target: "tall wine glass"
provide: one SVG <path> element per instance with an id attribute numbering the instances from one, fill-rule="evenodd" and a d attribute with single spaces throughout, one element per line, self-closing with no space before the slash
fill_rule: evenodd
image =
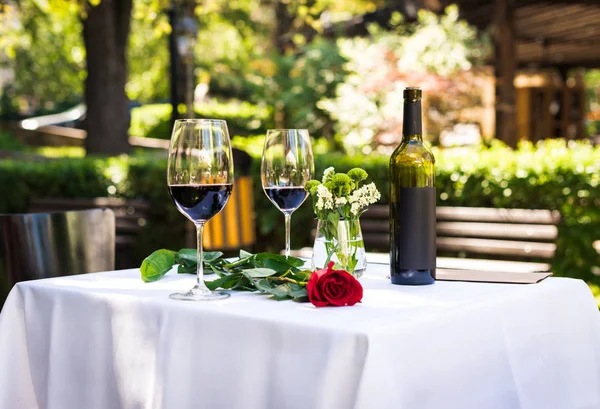
<path id="1" fill-rule="evenodd" d="M 304 129 L 276 129 L 267 131 L 264 147 L 261 166 L 261 180 L 264 191 L 273 204 L 283 212 L 285 219 L 285 255 L 290 256 L 290 225 L 291 215 L 304 201 L 308 194 L 304 189 L 304 185 L 312 178 L 314 171 L 313 155 L 308 131 Z"/>
<path id="2" fill-rule="evenodd" d="M 224 120 L 204 119 L 186 119 L 175 121 L 170 143 L 167 170 L 167 181 L 171 197 L 180 212 L 195 224 L 197 233 L 197 283 L 192 289 L 184 293 L 174 293 L 169 296 L 174 299 L 195 301 L 216 300 L 229 297 L 229 293 L 209 291 L 203 280 L 203 228 L 206 222 L 219 213 L 226 204 L 231 193 L 234 176 L 233 159 L 227 125 Z"/>

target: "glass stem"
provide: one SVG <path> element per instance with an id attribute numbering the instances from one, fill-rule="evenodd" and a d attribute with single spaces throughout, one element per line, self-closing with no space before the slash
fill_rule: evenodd
<path id="1" fill-rule="evenodd" d="M 290 256 L 290 229 L 291 213 L 284 213 L 285 221 L 285 256 L 288 257 Z"/>
<path id="2" fill-rule="evenodd" d="M 204 223 L 196 223 L 197 243 L 197 281 L 196 288 L 208 291 L 208 289 L 205 284 L 203 278 L 203 269 L 204 271 L 203 262 L 203 233 Z"/>

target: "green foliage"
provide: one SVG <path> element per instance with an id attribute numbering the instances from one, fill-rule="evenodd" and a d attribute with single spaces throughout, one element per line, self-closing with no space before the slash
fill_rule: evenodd
<path id="1" fill-rule="evenodd" d="M 270 20 L 269 7 L 259 0 L 243 0 L 234 2 L 223 0 L 216 0 L 196 8 L 196 15 L 201 32 L 198 36 L 194 54 L 194 58 L 196 66 L 196 76 L 200 79 L 208 82 L 211 94 L 241 98 L 247 98 L 254 90 L 247 78 L 247 73 L 254 60 L 269 48 Z"/>
<path id="2" fill-rule="evenodd" d="M 131 28 L 127 50 L 127 57 L 128 79 L 126 86 L 127 95 L 129 99 L 145 103 L 168 99 L 170 82 L 165 79 L 169 78 L 169 54 L 168 35 L 171 30 L 165 10 L 167 5 L 155 0 L 134 0 L 133 5 Z"/>
<path id="3" fill-rule="evenodd" d="M 174 265 L 178 265 L 178 273 L 183 273 L 196 274 L 197 262 L 197 253 L 196 249 L 182 249 L 177 252 L 165 249 L 161 249 L 155 251 L 143 260 L 140 269 L 141 277 L 144 282 L 152 282 L 161 279 L 167 272 L 171 270 Z M 213 273 L 213 267 L 212 263 L 217 261 L 224 253 L 219 252 L 203 252 L 203 258 L 206 269 L 203 274 L 209 274 Z"/>
<path id="4" fill-rule="evenodd" d="M 589 111 L 600 111 L 600 72 L 599 68 L 594 70 L 588 70 L 585 72 L 584 79 L 585 85 L 588 93 L 589 107 Z M 600 125 L 598 125 L 598 131 L 600 134 Z"/>
<path id="5" fill-rule="evenodd" d="M 151 282 L 156 281 L 163 277 L 175 264 L 175 251 L 165 249 L 161 249 L 152 253 L 151 255 L 144 259 L 140 267 L 141 278 L 145 282 Z"/>
<path id="6" fill-rule="evenodd" d="M 108 188 L 111 184 L 111 180 L 104 173 L 109 162 L 98 159 L 76 159 L 70 158 L 63 160 L 24 161 L 8 159 L 0 161 L 0 189 L 3 193 L 0 203 L 0 213 L 26 212 L 31 197 L 49 197 L 82 198 L 104 197 L 108 195 Z"/>
<path id="7" fill-rule="evenodd" d="M 133 136 L 154 138 L 165 139 L 169 139 L 171 135 L 171 125 L 170 121 L 171 111 L 171 104 L 148 104 L 131 109 L 131 117 L 129 134 Z"/>
<path id="8" fill-rule="evenodd" d="M 30 113 L 44 113 L 77 103 L 81 98 L 83 91 L 83 80 L 85 76 L 85 51 L 81 34 L 81 25 L 75 2 L 65 2 L 61 7 L 50 7 L 47 2 L 19 1 L 17 6 L 6 16 L 0 15 L 0 49 L 5 51 L 8 60 L 4 62 L 16 72 L 11 91 L 13 97 L 22 96 L 19 107 L 12 104 L 12 107 Z M 3 112 L 6 117 L 16 113 Z M 11 108 L 9 104 L 2 109 Z"/>
<path id="9" fill-rule="evenodd" d="M 468 110 L 481 105 L 481 91 L 486 77 L 472 68 L 474 62 L 480 61 L 486 49 L 485 43 L 479 40 L 476 29 L 458 18 L 458 9 L 452 5 L 441 15 L 423 10 L 419 11 L 417 23 L 407 23 L 400 19 L 394 31 L 372 30 L 372 36 L 338 40 L 341 53 L 348 61 L 346 65 L 348 74 L 344 82 L 337 86 L 334 97 L 324 96 L 316 105 L 336 120 L 336 133 L 341 145 L 350 153 L 360 152 L 364 147 L 371 148 L 400 141 L 403 106 L 403 91 L 406 86 L 418 84 L 423 90 L 427 126 L 426 131 L 432 140 L 436 141 L 441 131 L 452 127 L 468 114 Z"/>
<path id="10" fill-rule="evenodd" d="M 303 260 L 296 258 L 267 253 L 251 254 L 241 249 L 238 260 L 231 261 L 221 258 L 222 252 L 204 253 L 203 258 L 206 273 L 216 273 L 219 278 L 205 282 L 208 288 L 214 290 L 219 288 L 246 291 L 257 291 L 269 295 L 276 300 L 292 299 L 296 301 L 308 301 L 305 287 L 311 274 L 310 270 L 302 270 Z M 161 278 L 177 263 L 179 273 L 195 273 L 197 264 L 196 249 L 183 249 L 176 253 L 170 250 L 162 249 L 154 252 L 143 261 L 140 269 L 143 282 L 152 282 Z"/>
<path id="11" fill-rule="evenodd" d="M 337 86 L 345 80 L 346 72 L 344 65 L 346 59 L 342 57 L 336 43 L 325 39 L 318 39 L 301 47 L 296 54 L 282 55 L 275 53 L 267 60 L 263 60 L 257 67 L 251 78 L 257 89 L 251 96 L 253 102 L 266 101 L 274 107 L 274 120 L 278 128 L 307 128 L 313 137 L 333 137 L 333 126 L 331 118 L 327 112 L 317 107 L 317 102 L 324 98 L 334 98 Z"/>
<path id="12" fill-rule="evenodd" d="M 195 107 L 197 118 L 210 118 L 226 120 L 231 135 L 247 135 L 261 133 L 265 133 L 267 128 L 272 127 L 270 120 L 270 109 L 266 107 L 249 103 L 234 100 L 224 103 L 214 100 L 210 100 Z M 169 139 L 171 135 L 171 125 L 170 121 L 171 109 L 171 104 L 150 104 L 132 109 L 130 135 L 164 139 Z"/>
<path id="13" fill-rule="evenodd" d="M 557 241 L 557 252 L 552 264 L 553 271 L 558 275 L 582 278 L 600 285 L 600 279 L 592 273 L 592 267 L 600 265 L 600 256 L 592 247 L 593 240 L 600 240 L 600 147 L 593 147 L 588 144 L 553 140 L 534 145 L 524 144 L 515 152 L 499 144 L 487 147 L 441 150 L 433 150 L 437 160 L 436 183 L 438 191 L 438 205 L 451 206 L 475 206 L 544 209 L 558 210 L 562 218 Z M 151 213 L 139 244 L 134 253 L 139 262 L 157 248 L 184 248 L 185 226 L 188 221 L 175 209 L 166 187 L 166 158 L 147 155 L 138 157 L 101 159 L 88 158 L 82 159 L 73 158 L 40 162 L 8 160 L 0 160 L 0 190 L 4 193 L 0 204 L 0 212 L 25 212 L 31 197 L 99 197 L 109 195 L 109 191 L 120 197 L 146 199 L 152 204 Z M 260 151 L 253 154 L 254 200 L 256 212 L 257 240 L 256 251 L 280 252 L 284 238 L 282 213 L 267 199 L 260 183 Z M 322 174 L 327 167 L 334 166 L 338 172 L 347 172 L 356 167 L 364 169 L 370 176 L 364 183 L 374 182 L 382 195 L 381 203 L 387 203 L 389 188 L 388 175 L 389 157 L 380 155 L 350 156 L 339 153 L 328 153 L 315 155 L 315 174 Z M 306 204 L 295 211 L 292 218 L 292 248 L 312 246 L 311 230 L 316 224 L 311 206 Z"/>
<path id="14" fill-rule="evenodd" d="M 7 66 L 17 73 L 9 91 L 3 93 L 1 108 L 3 117 L 15 118 L 21 112 L 26 115 L 34 115 L 60 111 L 71 107 L 83 99 L 83 85 L 86 75 L 85 60 L 86 52 L 83 41 L 81 20 L 82 14 L 81 2 L 56 0 L 45 1 L 21 0 L 5 14 L 0 13 L 0 51 L 0 64 Z M 164 79 L 168 77 L 169 62 L 167 36 L 170 30 L 164 10 L 169 5 L 161 0 L 135 0 L 133 9 L 127 59 L 128 74 L 127 93 L 130 99 L 145 102 L 167 98 L 169 82 Z"/>
<path id="15" fill-rule="evenodd" d="M 0 131 L 0 151 L 20 151 L 24 150 L 24 146 L 22 142 L 17 139 L 12 133 L 5 131 Z"/>
<path id="16" fill-rule="evenodd" d="M 473 206 L 559 210 L 562 219 L 559 231 L 556 256 L 552 262 L 552 269 L 558 275 L 580 278 L 600 284 L 600 279 L 592 273 L 592 267 L 600 265 L 600 255 L 592 248 L 592 243 L 600 237 L 600 148 L 584 143 L 566 142 L 559 140 L 551 140 L 534 145 L 522 144 L 519 150 L 513 151 L 498 143 L 488 147 L 441 150 L 434 150 L 436 161 L 436 182 L 439 206 Z M 389 185 L 388 173 L 389 157 L 384 155 L 352 156 L 336 153 L 315 156 L 315 172 L 320 175 L 328 166 L 335 166 L 337 171 L 347 171 L 358 166 L 367 171 L 369 175 L 367 182 L 374 182 L 382 195 L 381 203 L 388 203 Z M 255 186 L 255 207 L 259 210 L 257 224 L 260 243 L 269 243 L 268 250 L 275 251 L 278 247 L 278 242 L 273 243 L 273 237 L 283 240 L 282 215 L 267 199 L 260 186 Z M 312 246 L 310 233 L 306 226 L 315 226 L 311 206 L 304 205 L 294 212 L 292 219 L 292 247 Z M 254 170 L 257 181 L 260 169 L 259 162 Z"/>

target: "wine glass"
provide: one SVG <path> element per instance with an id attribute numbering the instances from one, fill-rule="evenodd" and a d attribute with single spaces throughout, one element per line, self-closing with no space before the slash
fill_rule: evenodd
<path id="1" fill-rule="evenodd" d="M 291 215 L 304 201 L 308 195 L 303 186 L 312 178 L 314 171 L 313 155 L 308 131 L 304 129 L 275 129 L 267 131 L 261 165 L 261 179 L 264 192 L 273 204 L 283 212 L 285 219 L 285 255 L 290 256 L 290 225 Z"/>
<path id="2" fill-rule="evenodd" d="M 229 293 L 209 291 L 203 280 L 203 248 L 202 237 L 204 224 L 221 211 L 226 204 L 232 191 L 234 175 L 233 160 L 228 129 L 225 121 L 212 119 L 185 119 L 175 121 L 170 143 L 167 170 L 167 182 L 170 194 L 178 210 L 186 217 L 195 224 L 197 235 L 197 283 L 192 289 L 184 293 L 175 293 L 170 295 L 171 299 L 198 301 L 223 299 L 229 297 Z"/>

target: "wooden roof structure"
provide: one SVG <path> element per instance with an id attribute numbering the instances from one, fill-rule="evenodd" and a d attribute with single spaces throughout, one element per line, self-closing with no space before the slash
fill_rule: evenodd
<path id="1" fill-rule="evenodd" d="M 517 68 L 555 68 L 565 82 L 570 68 L 600 68 L 600 0 L 390 0 L 385 6 L 375 11 L 325 29 L 325 35 L 342 35 L 351 36 L 368 34 L 367 23 L 376 23 L 387 29 L 391 14 L 398 11 L 409 21 L 416 21 L 418 9 L 426 9 L 436 12 L 442 12 L 444 8 L 452 4 L 459 5 L 460 17 L 481 30 L 491 30 L 494 46 L 494 54 L 491 58 L 496 79 L 496 137 L 514 148 L 519 140 L 516 129 L 516 92 L 514 82 Z"/>
<path id="2" fill-rule="evenodd" d="M 439 2 L 440 6 L 448 5 L 452 1 L 459 6 L 462 17 L 472 24 L 480 28 L 491 28 L 494 45 L 494 64 L 496 80 L 496 137 L 514 148 L 520 140 L 517 131 L 516 92 L 514 81 L 517 67 L 532 67 L 536 68 L 555 67 L 566 82 L 569 68 L 582 67 L 600 67 L 600 0 L 492 0 L 488 1 L 470 0 L 423 0 Z M 562 99 L 561 106 L 566 114 L 570 101 Z M 578 109 L 582 112 L 586 109 L 583 106 Z"/>
<path id="3" fill-rule="evenodd" d="M 423 0 L 423 6 L 439 11 L 449 4 L 458 4 L 462 18 L 480 29 L 493 27 L 499 23 L 498 18 L 499 8 L 505 8 L 507 15 L 506 23 L 512 26 L 516 62 L 518 66 L 553 67 L 564 69 L 577 67 L 600 68 L 600 0 L 433 0 Z"/>

